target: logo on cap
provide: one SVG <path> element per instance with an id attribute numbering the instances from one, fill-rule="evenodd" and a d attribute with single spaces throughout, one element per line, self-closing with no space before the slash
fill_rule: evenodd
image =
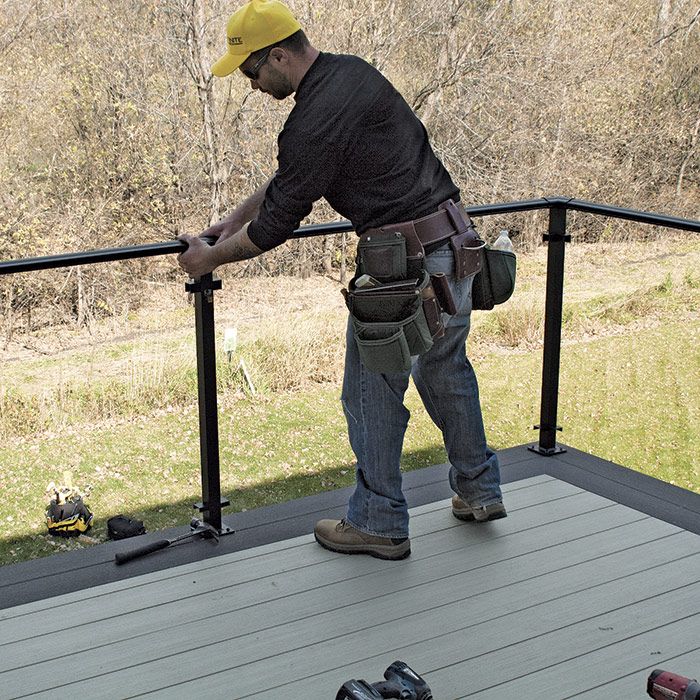
<path id="1" fill-rule="evenodd" d="M 243 44 L 243 42 L 242 37 L 236 36 L 234 37 L 228 37 L 228 44 L 231 45 L 239 45 Z"/>

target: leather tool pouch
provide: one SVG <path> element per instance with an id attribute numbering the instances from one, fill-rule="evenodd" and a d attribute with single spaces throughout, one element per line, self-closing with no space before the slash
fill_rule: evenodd
<path id="1" fill-rule="evenodd" d="M 476 232 L 471 219 L 462 208 L 458 206 L 450 199 L 440 205 L 440 209 L 445 211 L 451 221 L 456 233 L 449 240 L 454 255 L 455 265 L 455 279 L 460 280 L 477 273 L 481 268 L 481 256 L 480 251 L 485 245 Z"/>
<path id="2" fill-rule="evenodd" d="M 457 310 L 452 293 L 445 273 L 438 273 L 431 276 L 432 285 L 438 302 L 442 310 L 451 316 L 456 314 Z"/>
<path id="3" fill-rule="evenodd" d="M 363 274 L 367 274 L 381 282 L 387 282 L 405 279 L 407 274 L 407 262 L 406 241 L 400 233 L 379 231 L 361 236 L 358 246 L 357 258 L 358 270 Z"/>
<path id="4" fill-rule="evenodd" d="M 381 373 L 390 373 L 410 370 L 412 356 L 423 354 L 433 346 L 433 336 L 443 332 L 438 304 L 430 282 L 430 275 L 424 271 L 420 279 L 402 281 L 358 289 L 343 290 L 347 307 L 351 314 L 353 329 L 361 360 L 369 370 Z M 363 266 L 362 273 L 368 274 Z"/>
<path id="5" fill-rule="evenodd" d="M 516 274 L 516 254 L 509 252 L 485 247 L 480 250 L 482 257 L 482 270 L 475 276 L 472 287 L 472 308 L 476 310 L 491 310 L 496 305 L 504 302 L 509 299 L 514 290 Z"/>
<path id="6" fill-rule="evenodd" d="M 450 244 L 454 254 L 455 264 L 455 276 L 457 280 L 463 279 L 480 271 L 482 267 L 482 256 L 481 252 L 485 244 L 478 237 L 472 227 L 463 232 L 455 235 L 450 238 Z"/>

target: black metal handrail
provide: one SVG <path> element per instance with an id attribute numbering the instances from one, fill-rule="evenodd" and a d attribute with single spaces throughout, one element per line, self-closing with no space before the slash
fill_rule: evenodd
<path id="1" fill-rule="evenodd" d="M 544 239 L 548 246 L 546 284 L 545 318 L 540 416 L 538 443 L 528 448 L 544 455 L 552 455 L 565 450 L 556 443 L 558 400 L 564 277 L 565 245 L 571 238 L 566 232 L 567 211 L 571 210 L 700 233 L 700 221 L 617 207 L 564 197 L 549 197 L 522 201 L 467 207 L 468 214 L 477 217 L 549 209 L 549 227 Z M 213 291 L 221 288 L 221 281 L 209 274 L 186 284 L 186 289 L 194 295 L 197 348 L 201 475 L 203 500 L 197 506 L 204 514 L 204 521 L 222 533 L 230 531 L 221 523 L 221 508 L 229 502 L 221 498 L 218 439 Z M 177 239 L 166 242 L 23 259 L 0 262 L 0 275 L 178 253 L 186 249 L 187 245 Z M 293 239 L 353 231 L 352 225 L 346 221 L 305 226 L 293 231 Z"/>
<path id="2" fill-rule="evenodd" d="M 594 203 L 560 196 L 513 202 L 467 207 L 470 216 L 477 217 L 558 208 L 602 215 L 638 222 L 700 233 L 700 221 Z M 177 239 L 164 242 L 117 248 L 102 249 L 49 256 L 20 259 L 0 262 L 0 275 L 80 265 L 164 255 L 183 252 L 187 245 Z M 354 231 L 349 221 L 340 221 L 321 224 L 307 225 L 294 231 L 291 238 L 300 238 Z"/>

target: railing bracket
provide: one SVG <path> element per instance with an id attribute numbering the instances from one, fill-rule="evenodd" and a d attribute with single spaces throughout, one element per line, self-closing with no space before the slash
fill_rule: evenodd
<path id="1" fill-rule="evenodd" d="M 193 508 L 197 509 L 200 513 L 208 510 L 209 505 L 201 501 L 193 504 Z M 230 500 L 224 497 L 220 497 L 220 501 L 221 509 L 230 505 Z"/>
<path id="2" fill-rule="evenodd" d="M 212 275 L 206 275 L 201 278 L 195 280 L 191 279 L 185 283 L 185 290 L 190 293 L 195 293 L 202 292 L 209 296 L 207 293 L 213 290 L 218 290 L 222 289 L 222 282 L 220 278 Z"/>

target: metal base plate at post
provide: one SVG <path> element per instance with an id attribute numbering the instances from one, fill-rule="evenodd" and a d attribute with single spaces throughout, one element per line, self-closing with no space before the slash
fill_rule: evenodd
<path id="1" fill-rule="evenodd" d="M 545 448 L 541 447 L 538 443 L 528 446 L 528 450 L 532 451 L 544 456 L 552 456 L 563 453 L 567 452 L 567 449 L 558 445 L 555 445 L 554 448 Z"/>
<path id="2" fill-rule="evenodd" d="M 235 534 L 235 530 L 223 524 L 222 524 L 221 528 L 218 529 L 218 532 L 219 536 L 223 536 L 228 535 Z"/>
<path id="3" fill-rule="evenodd" d="M 234 534 L 235 530 L 221 523 L 220 527 L 215 527 L 220 536 Z M 199 511 L 199 512 L 204 513 L 208 510 L 206 505 L 202 502 L 193 503 L 193 507 Z M 220 503 L 221 501 L 221 508 L 223 508 L 230 505 L 230 500 L 221 496 Z M 206 523 L 206 516 L 204 520 Z"/>

